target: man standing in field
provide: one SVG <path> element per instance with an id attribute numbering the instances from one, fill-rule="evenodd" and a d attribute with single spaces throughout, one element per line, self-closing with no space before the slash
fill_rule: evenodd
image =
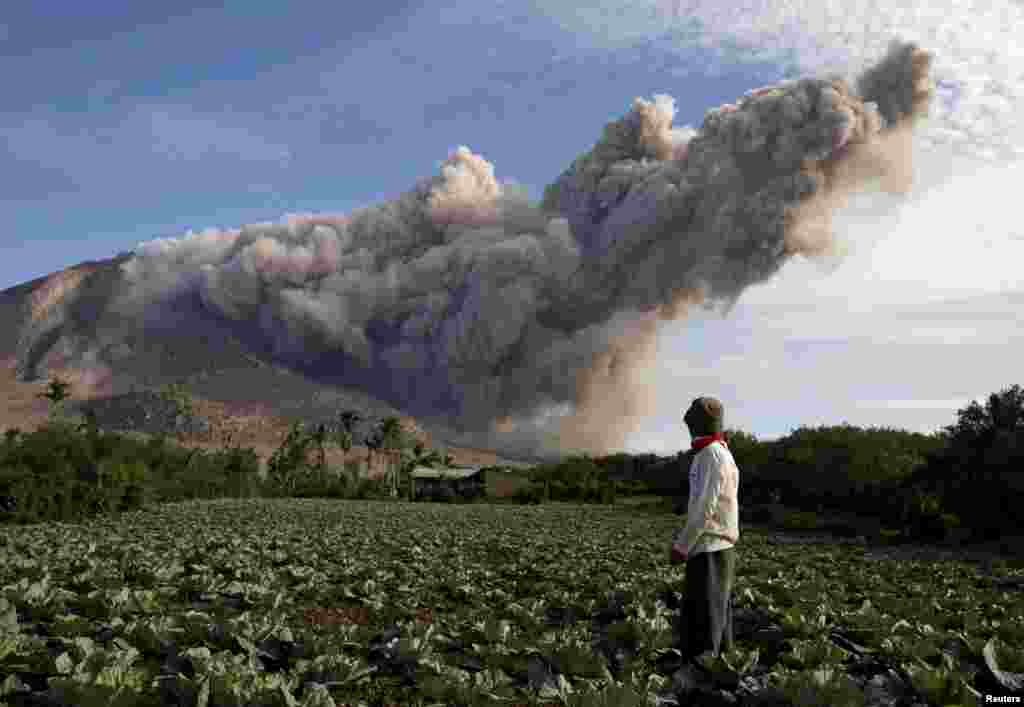
<path id="1" fill-rule="evenodd" d="M 686 584 L 681 616 L 681 647 L 685 659 L 691 660 L 707 650 L 716 655 L 733 647 L 731 595 L 735 574 L 735 545 L 739 537 L 738 514 L 738 492 L 739 470 L 723 436 L 723 406 L 716 398 L 701 397 L 694 400 L 684 416 L 692 441 L 689 469 L 689 497 L 685 527 L 674 535 L 670 555 L 672 564 L 686 562 Z"/>

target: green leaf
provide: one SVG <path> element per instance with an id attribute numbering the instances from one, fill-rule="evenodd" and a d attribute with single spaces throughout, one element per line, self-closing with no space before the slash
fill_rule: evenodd
<path id="1" fill-rule="evenodd" d="M 73 672 L 75 667 L 75 662 L 71 657 L 69 653 L 64 652 L 55 659 L 55 667 L 58 673 L 63 674 L 69 674 Z"/>

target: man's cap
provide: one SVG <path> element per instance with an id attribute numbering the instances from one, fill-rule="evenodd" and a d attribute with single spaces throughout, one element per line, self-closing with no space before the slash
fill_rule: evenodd
<path id="1" fill-rule="evenodd" d="M 722 433 L 724 420 L 724 410 L 721 402 L 714 397 L 703 396 L 695 399 L 684 415 L 684 421 L 696 436 L 703 436 Z"/>

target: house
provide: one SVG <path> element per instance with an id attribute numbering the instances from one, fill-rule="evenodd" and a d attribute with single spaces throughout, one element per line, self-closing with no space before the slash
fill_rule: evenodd
<path id="1" fill-rule="evenodd" d="M 451 468 L 437 469 L 421 466 L 417 466 L 410 474 L 411 490 L 412 498 L 452 498 L 456 496 L 470 497 L 483 495 L 485 487 L 485 481 L 484 476 L 479 468 Z"/>

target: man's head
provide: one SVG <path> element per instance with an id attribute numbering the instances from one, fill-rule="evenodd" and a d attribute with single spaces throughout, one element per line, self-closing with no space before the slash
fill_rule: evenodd
<path id="1" fill-rule="evenodd" d="M 696 398 L 684 415 L 684 420 L 689 430 L 691 437 L 695 438 L 723 432 L 724 410 L 720 401 L 712 397 L 704 397 Z"/>

